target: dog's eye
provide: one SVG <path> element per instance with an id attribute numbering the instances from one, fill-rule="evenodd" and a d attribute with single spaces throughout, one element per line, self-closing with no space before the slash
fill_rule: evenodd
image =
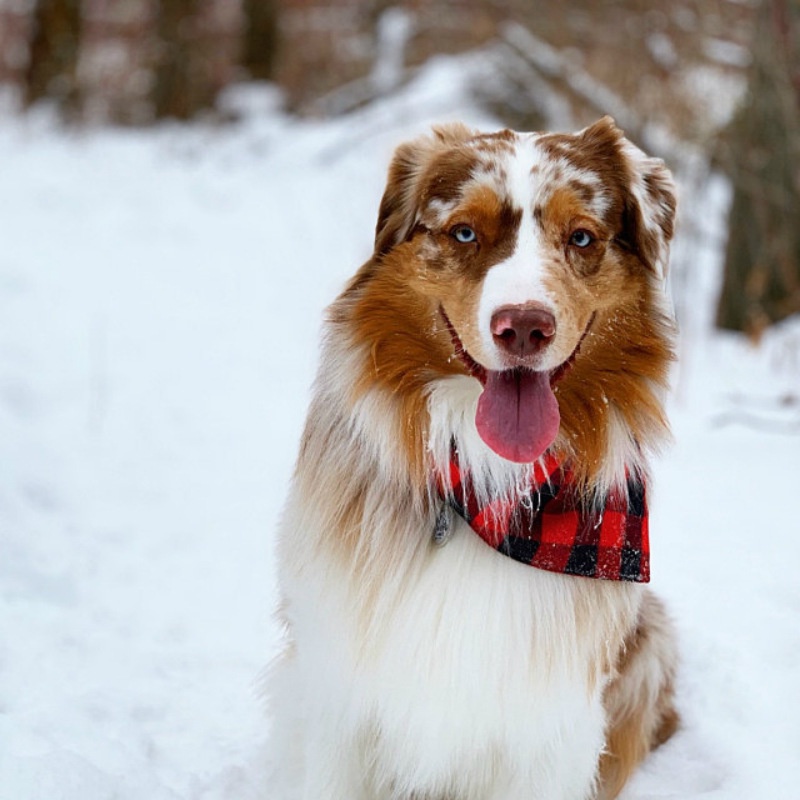
<path id="1" fill-rule="evenodd" d="M 451 231 L 451 235 L 460 243 L 466 244 L 469 243 L 473 243 L 477 241 L 477 235 L 473 229 L 466 225 L 458 225 Z"/>
<path id="2" fill-rule="evenodd" d="M 583 229 L 578 229 L 572 233 L 570 240 L 570 244 L 574 245 L 580 248 L 585 248 L 594 242 L 594 237 L 587 231 Z"/>

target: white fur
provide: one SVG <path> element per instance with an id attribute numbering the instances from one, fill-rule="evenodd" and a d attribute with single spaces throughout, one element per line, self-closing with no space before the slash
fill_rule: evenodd
<path id="1" fill-rule="evenodd" d="M 636 585 L 577 580 L 520 565 L 490 549 L 459 519 L 448 544 L 438 549 L 431 542 L 433 518 L 412 512 L 398 518 L 392 507 L 393 460 L 372 449 L 361 454 L 371 465 L 370 540 L 402 538 L 404 550 L 367 593 L 348 567 L 338 564 L 325 547 L 324 518 L 294 486 L 282 523 L 280 541 L 282 591 L 292 644 L 274 669 L 270 684 L 278 729 L 275 739 L 277 772 L 270 796 L 274 800 L 586 800 L 594 793 L 597 762 L 604 740 L 605 717 L 601 697 L 608 675 L 592 675 L 592 665 L 612 657 L 606 650 L 621 617 L 630 625 L 641 598 Z M 480 440 L 474 426 L 476 382 L 466 377 L 436 381 L 430 393 L 431 457 L 443 467 L 453 434 L 472 472 L 483 476 L 487 490 L 498 491 L 521 481 L 521 468 L 495 456 Z M 352 424 L 350 445 L 381 433 L 371 414 L 380 408 L 366 403 Z M 345 360 L 331 358 L 329 348 L 322 374 L 341 391 L 351 382 Z M 575 621 L 588 606 L 598 616 L 597 626 L 581 631 Z M 328 413 L 337 415 L 337 406 L 329 398 Z"/>
<path id="2" fill-rule="evenodd" d="M 577 641 L 568 624 L 558 625 L 575 614 L 575 581 L 515 564 L 492 551 L 461 525 L 447 547 L 429 554 L 397 603 L 382 618 L 383 635 L 364 643 L 344 584 L 321 563 L 308 563 L 289 609 L 295 640 L 301 643 L 278 670 L 274 692 L 280 701 L 278 751 L 273 754 L 282 768 L 280 782 L 271 787 L 274 800 L 369 800 L 417 797 L 468 800 L 560 800 L 589 798 L 593 790 L 598 756 L 603 746 L 605 721 L 601 700 L 602 682 L 589 691 L 586 668 L 599 642 Z M 608 592 L 633 594 L 629 586 L 602 586 Z"/>
<path id="3" fill-rule="evenodd" d="M 592 648 L 556 623 L 572 611 L 574 581 L 511 563 L 490 549 L 467 530 L 459 529 L 448 546 L 429 554 L 382 622 L 383 635 L 363 643 L 344 584 L 320 564 L 310 563 L 289 610 L 298 646 L 295 657 L 285 662 L 281 702 L 288 705 L 301 738 L 298 771 L 276 787 L 275 800 L 366 800 L 423 797 L 471 800 L 553 800 L 591 796 L 597 760 L 603 744 L 604 718 L 599 687 L 589 692 L 585 667 Z M 293 671 L 304 682 L 301 691 L 291 685 Z"/>

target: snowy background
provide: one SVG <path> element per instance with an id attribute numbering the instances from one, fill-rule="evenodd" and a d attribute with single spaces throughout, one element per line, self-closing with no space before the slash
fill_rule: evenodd
<path id="1" fill-rule="evenodd" d="M 64 134 L 43 111 L 21 119 L 0 110 L 0 800 L 269 800 L 264 777 L 267 725 L 258 679 L 275 650 L 273 536 L 294 458 L 314 370 L 321 312 L 367 255 L 388 160 L 395 145 L 436 121 L 459 118 L 480 127 L 496 127 L 459 92 L 458 65 L 439 62 L 390 102 L 333 122 L 300 122 L 283 116 L 269 90 L 241 90 L 228 101 L 247 113 L 234 126 L 163 127 L 148 131 L 89 130 Z M 656 466 L 652 519 L 654 588 L 667 600 L 679 627 L 684 657 L 678 692 L 684 727 L 636 776 L 625 799 L 791 800 L 800 797 L 800 525 L 797 520 L 800 467 L 800 324 L 771 331 L 759 349 L 710 330 L 727 190 L 716 180 L 683 204 L 695 218 L 683 227 L 675 267 L 684 334 L 671 409 L 676 442 Z"/>

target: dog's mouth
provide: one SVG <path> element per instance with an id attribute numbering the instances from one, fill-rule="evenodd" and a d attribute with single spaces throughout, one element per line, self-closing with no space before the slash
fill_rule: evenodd
<path id="1" fill-rule="evenodd" d="M 489 370 L 475 360 L 466 349 L 442 306 L 440 312 L 451 338 L 455 354 L 471 375 L 481 382 L 484 390 L 479 398 L 475 421 L 478 433 L 486 444 L 500 456 L 517 463 L 530 463 L 539 458 L 555 440 L 560 426 L 560 412 L 553 388 L 569 371 L 594 320 L 593 314 L 571 355 L 557 367 L 546 372 L 520 367 L 503 370 Z"/>

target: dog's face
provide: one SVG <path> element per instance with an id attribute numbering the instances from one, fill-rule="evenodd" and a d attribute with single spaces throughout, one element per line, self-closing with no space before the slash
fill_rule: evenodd
<path id="1" fill-rule="evenodd" d="M 577 134 L 475 134 L 461 126 L 449 127 L 397 149 L 379 214 L 374 257 L 355 278 L 350 289 L 361 294 L 363 332 L 371 339 L 377 379 L 399 372 L 387 362 L 392 357 L 423 382 L 438 374 L 467 373 L 483 384 L 475 421 L 481 437 L 497 453 L 510 461 L 527 462 L 537 459 L 557 438 L 582 424 L 564 408 L 567 394 L 581 395 L 579 406 L 591 401 L 593 390 L 579 385 L 595 378 L 595 400 L 609 404 L 608 380 L 597 382 L 597 373 L 642 371 L 642 378 L 664 379 L 630 356 L 639 346 L 646 349 L 659 334 L 645 318 L 660 317 L 652 296 L 665 272 L 675 209 L 673 184 L 661 161 L 648 158 L 627 141 L 608 118 Z M 391 347 L 390 338 L 400 335 L 405 347 Z"/>

